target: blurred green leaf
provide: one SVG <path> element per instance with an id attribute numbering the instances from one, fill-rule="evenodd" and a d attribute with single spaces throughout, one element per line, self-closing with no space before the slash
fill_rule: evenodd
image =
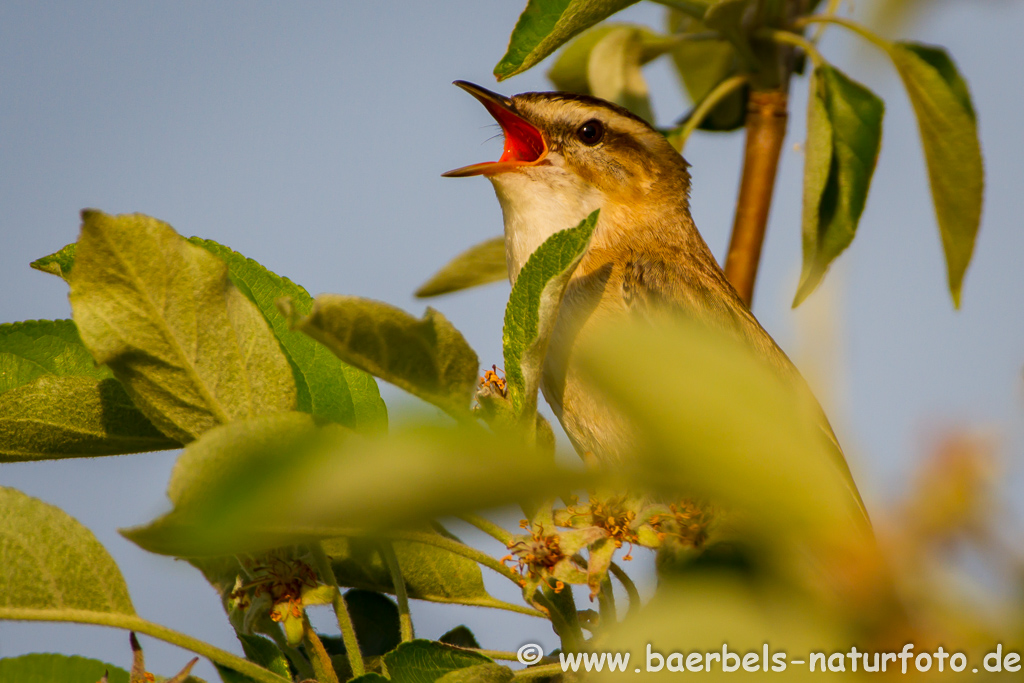
<path id="1" fill-rule="evenodd" d="M 481 508 L 506 505 L 532 495 L 542 496 L 564 489 L 568 482 L 582 480 L 581 474 L 561 472 L 532 453 L 478 428 L 419 428 L 384 438 L 364 438 L 335 425 L 320 427 L 305 413 L 284 413 L 220 426 L 187 447 L 174 470 L 168 493 L 175 506 L 171 512 L 146 525 L 121 531 L 123 535 L 149 551 L 183 557 L 212 556 L 257 551 L 318 539 L 360 535 L 382 528 L 415 528 L 430 519 Z"/>
<path id="2" fill-rule="evenodd" d="M 804 386 L 783 379 L 738 341 L 690 321 L 660 326 L 620 324 L 602 333 L 595 333 L 580 350 L 584 369 L 601 392 L 621 409 L 644 436 L 634 460 L 647 487 L 674 496 L 688 495 L 743 511 L 743 519 L 777 540 L 792 534 L 803 537 L 850 537 L 867 529 L 858 494 L 842 456 L 821 430 L 818 405 Z"/>
<path id="3" fill-rule="evenodd" d="M 107 367 L 98 366 L 84 345 L 72 320 L 34 320 L 0 325 L 0 393 L 29 383 L 43 375 L 78 376 L 102 380 L 113 376 Z"/>
<path id="4" fill-rule="evenodd" d="M 354 429 L 372 431 L 386 428 L 387 412 L 373 377 L 343 362 L 326 348 L 306 335 L 291 329 L 288 322 L 275 306 L 276 299 L 287 296 L 298 314 L 308 314 L 313 305 L 313 299 L 304 288 L 272 272 L 257 262 L 211 240 L 192 237 L 187 241 L 208 251 L 227 263 L 231 280 L 248 299 L 253 302 L 270 325 L 291 365 L 298 392 L 297 408 Z"/>
<path id="5" fill-rule="evenodd" d="M 643 56 L 642 32 L 631 28 L 621 27 L 613 30 L 595 44 L 588 59 L 587 70 L 588 82 L 593 95 L 622 106 L 650 123 L 655 121 L 649 99 L 648 88 L 641 69 Z"/>
<path id="6" fill-rule="evenodd" d="M 495 67 L 494 73 L 499 81 L 531 68 L 576 35 L 638 0 L 528 0 L 528 4 L 519 19 L 511 35 L 507 52 Z"/>
<path id="7" fill-rule="evenodd" d="M 672 49 L 678 42 L 677 38 L 656 33 L 641 25 L 613 23 L 600 25 L 585 32 L 564 49 L 548 72 L 548 77 L 558 90 L 594 95 L 619 104 L 648 121 L 653 121 L 646 85 L 641 69 L 643 65 Z"/>
<path id="8" fill-rule="evenodd" d="M 378 673 L 371 672 L 357 678 L 352 679 L 347 683 L 389 683 L 390 679 Z"/>
<path id="9" fill-rule="evenodd" d="M 59 509 L 11 488 L 0 487 L 0 572 L 0 619 L 15 618 L 18 611 L 29 610 L 56 621 L 71 611 L 85 611 L 126 615 L 135 614 L 124 580 L 115 562 L 89 530 Z"/>
<path id="10" fill-rule="evenodd" d="M 889 53 L 902 79 L 916 114 L 928 169 L 933 198 L 947 264 L 948 283 L 955 307 L 959 308 L 963 278 L 971 259 L 981 218 L 984 190 L 984 167 L 974 110 L 966 84 L 947 52 L 942 48 L 914 43 L 899 42 L 890 45 Z"/>
<path id="11" fill-rule="evenodd" d="M 449 672 L 483 664 L 493 664 L 493 660 L 480 654 L 433 641 L 419 639 L 404 643 L 383 657 L 392 683 L 433 683 Z"/>
<path id="12" fill-rule="evenodd" d="M 770 586 L 752 587 L 720 575 L 700 577 L 684 582 L 663 581 L 656 596 L 641 611 L 615 626 L 602 645 L 602 651 L 630 653 L 630 664 L 625 672 L 603 672 L 592 677 L 596 681 L 636 680 L 633 662 L 646 668 L 644 678 L 677 680 L 690 674 L 709 681 L 728 681 L 738 676 L 779 676 L 788 681 L 818 680 L 822 675 L 819 671 L 811 672 L 808 664 L 794 664 L 792 660 L 806 660 L 809 652 L 846 652 L 856 638 L 823 613 L 820 606 L 797 594 Z M 700 656 L 700 669 L 694 660 L 687 666 L 684 656 L 694 653 L 718 653 L 717 662 Z M 743 671 L 741 659 L 749 652 L 757 655 L 755 672 Z M 764 650 L 767 646 L 769 654 L 768 667 L 781 665 L 772 656 L 780 655 L 785 668 L 765 668 Z M 724 671 L 723 646 L 733 656 L 727 659 L 732 671 Z M 860 681 L 859 675 L 847 669 L 844 677 Z M 666 659 L 675 652 L 671 662 Z"/>
<path id="13" fill-rule="evenodd" d="M 824 65 L 815 69 L 811 81 L 808 116 L 808 131 L 805 154 L 803 229 L 803 270 L 793 305 L 797 306 L 817 287 L 831 263 L 852 241 L 866 201 L 881 142 L 884 103 L 869 90 L 830 66 Z"/>
<path id="14" fill-rule="evenodd" d="M 67 377 L 43 375 L 31 383 L 0 394 L 0 462 L 127 454 L 179 448 L 181 444 L 160 432 L 135 406 L 121 385 L 113 378 L 99 380 L 89 377 Z"/>
<path id="15" fill-rule="evenodd" d="M 68 282 L 71 270 L 74 264 L 77 245 L 75 243 L 71 243 L 54 253 L 40 258 L 32 262 L 30 266 L 35 269 L 44 272 L 56 275 Z"/>
<path id="16" fill-rule="evenodd" d="M 508 279 L 504 237 L 497 237 L 474 246 L 458 255 L 415 291 L 415 297 L 427 298 Z"/>
<path id="17" fill-rule="evenodd" d="M 677 72 L 694 106 L 698 105 L 718 84 L 737 73 L 736 54 L 732 44 L 724 40 L 680 40 L 670 52 Z M 744 87 L 728 96 L 712 110 L 699 126 L 702 130 L 723 131 L 735 130 L 744 124 L 748 89 Z M 670 11 L 667 16 L 668 29 L 674 34 L 697 34 L 707 32 L 708 28 L 699 20 L 677 11 Z"/>
<path id="18" fill-rule="evenodd" d="M 518 414 L 533 423 L 542 368 L 549 340 L 564 292 L 572 273 L 587 249 L 598 219 L 599 211 L 594 211 L 577 226 L 554 234 L 531 254 L 515 282 L 506 309 L 503 333 L 503 347 L 508 393 Z"/>
<path id="19" fill-rule="evenodd" d="M 0 659 L 0 683 L 96 683 L 106 674 L 108 683 L 129 683 L 129 672 L 99 660 L 76 656 L 48 653 L 46 654 L 30 654 L 17 657 Z"/>
<path id="20" fill-rule="evenodd" d="M 484 663 L 452 671 L 437 679 L 438 683 L 510 683 L 514 678 L 513 670 L 505 666 L 494 663 Z"/>
<path id="21" fill-rule="evenodd" d="M 467 417 L 477 383 L 478 358 L 460 332 L 440 312 L 428 307 L 423 318 L 417 319 L 400 309 L 384 303 L 352 296 L 323 295 L 317 297 L 308 315 L 304 315 L 290 303 L 282 302 L 283 310 L 293 326 L 325 345 L 342 360 L 391 383 L 439 407 L 457 418 Z"/>
<path id="22" fill-rule="evenodd" d="M 269 327 L 254 305 L 229 282 L 226 264 L 204 250 L 189 244 L 167 224 L 139 214 L 112 216 L 91 210 L 83 211 L 83 223 L 70 283 L 70 300 L 81 337 L 97 362 L 108 365 L 141 411 L 166 435 L 185 443 L 217 424 L 253 415 L 290 409 L 295 403 L 295 386 L 291 369 Z"/>

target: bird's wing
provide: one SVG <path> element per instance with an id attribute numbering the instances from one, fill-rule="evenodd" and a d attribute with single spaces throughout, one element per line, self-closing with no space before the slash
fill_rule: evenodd
<path id="1" fill-rule="evenodd" d="M 689 248 L 684 255 L 671 247 L 662 246 L 655 250 L 632 250 L 624 263 L 621 281 L 623 300 L 632 311 L 648 319 L 664 318 L 665 313 L 680 314 L 739 339 L 753 350 L 757 356 L 774 368 L 785 380 L 794 382 L 809 398 L 813 405 L 819 425 L 830 443 L 837 463 L 866 519 L 867 513 L 840 446 L 825 414 L 793 363 L 760 324 L 740 298 L 705 246 L 699 245 L 705 247 L 696 254 Z"/>

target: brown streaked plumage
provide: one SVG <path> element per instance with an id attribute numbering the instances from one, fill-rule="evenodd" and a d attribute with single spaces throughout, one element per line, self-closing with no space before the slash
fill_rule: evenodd
<path id="1" fill-rule="evenodd" d="M 738 338 L 787 379 L 803 383 L 797 369 L 747 308 L 726 277 L 693 222 L 689 207 L 690 176 L 687 163 L 661 134 L 630 112 L 597 98 L 557 92 L 526 93 L 506 98 L 469 83 L 455 82 L 479 99 L 504 128 L 506 143 L 502 159 L 448 172 L 450 176 L 485 175 L 492 182 L 503 211 L 509 276 L 513 284 L 528 256 L 552 234 L 578 223 L 596 208 L 601 212 L 590 247 L 570 280 L 553 334 L 542 381 L 542 390 L 576 448 L 611 463 L 626 456 L 638 439 L 631 425 L 589 388 L 574 359 L 578 341 L 620 315 L 635 315 L 653 319 L 665 314 L 683 315 Z M 836 446 L 836 455 L 859 505 L 864 508 L 824 413 L 821 425 Z"/>

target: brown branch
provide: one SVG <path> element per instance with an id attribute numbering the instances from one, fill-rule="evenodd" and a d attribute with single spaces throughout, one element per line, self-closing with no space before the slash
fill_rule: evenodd
<path id="1" fill-rule="evenodd" d="M 786 91 L 781 90 L 751 91 L 748 107 L 744 164 L 732 234 L 724 270 L 726 275 L 748 307 L 751 303 L 775 182 L 782 145 L 785 137 L 788 116 Z"/>

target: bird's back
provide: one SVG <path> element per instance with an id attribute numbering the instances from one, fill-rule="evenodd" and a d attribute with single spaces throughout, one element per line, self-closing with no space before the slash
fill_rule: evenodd
<path id="1" fill-rule="evenodd" d="M 738 339 L 785 380 L 793 383 L 813 401 L 823 433 L 832 444 L 837 466 L 842 470 L 862 511 L 863 506 L 832 428 L 795 366 L 755 318 L 732 287 L 684 209 L 671 220 L 648 223 L 639 228 L 633 218 L 603 211 L 601 221 L 632 220 L 633 230 L 600 230 L 569 284 L 551 343 L 542 389 L 578 451 L 592 453 L 602 461 L 612 463 L 624 460 L 639 441 L 634 427 L 591 388 L 575 362 L 576 341 L 616 319 L 627 318 L 657 324 L 668 316 L 682 316 Z"/>

